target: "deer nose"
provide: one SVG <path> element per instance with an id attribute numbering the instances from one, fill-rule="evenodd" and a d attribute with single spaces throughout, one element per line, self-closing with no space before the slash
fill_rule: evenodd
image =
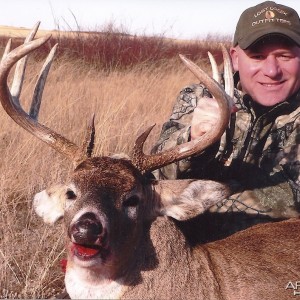
<path id="1" fill-rule="evenodd" d="M 92 245 L 96 242 L 103 232 L 103 227 L 101 223 L 96 217 L 93 213 L 87 213 L 83 215 L 72 225 L 70 232 L 71 236 L 73 237 L 75 242 L 79 244 Z"/>

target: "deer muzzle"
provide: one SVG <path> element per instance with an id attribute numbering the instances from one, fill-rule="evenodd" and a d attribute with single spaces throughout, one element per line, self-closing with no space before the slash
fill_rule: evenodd
<path id="1" fill-rule="evenodd" d="M 106 230 L 101 222 L 94 213 L 89 212 L 82 215 L 70 226 L 69 231 L 69 236 L 72 242 L 71 250 L 74 255 L 81 259 L 87 260 L 93 258 L 97 256 L 108 256 L 107 234 Z"/>
<path id="2" fill-rule="evenodd" d="M 72 239 L 74 242 L 79 244 L 94 245 L 98 242 L 100 242 L 103 237 L 104 233 L 104 230 L 102 225 L 100 221 L 97 220 L 96 216 L 92 213 L 86 213 L 77 220 L 71 227 L 70 232 Z"/>

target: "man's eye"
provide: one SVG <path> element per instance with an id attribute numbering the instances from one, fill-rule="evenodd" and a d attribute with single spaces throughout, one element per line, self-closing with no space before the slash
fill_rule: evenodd
<path id="1" fill-rule="evenodd" d="M 286 60 L 290 60 L 294 57 L 290 55 L 281 55 L 280 58 L 281 60 L 285 60 L 286 62 Z"/>
<path id="2" fill-rule="evenodd" d="M 75 193 L 71 190 L 67 190 L 66 194 L 66 198 L 69 200 L 75 200 L 76 198 L 76 197 Z"/>
<path id="3" fill-rule="evenodd" d="M 258 55 L 252 55 L 251 58 L 257 60 L 263 60 L 264 58 L 264 56 L 262 55 L 256 54 Z"/>

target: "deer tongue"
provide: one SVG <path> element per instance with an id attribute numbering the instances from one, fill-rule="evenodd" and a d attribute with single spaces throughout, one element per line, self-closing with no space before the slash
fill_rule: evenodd
<path id="1" fill-rule="evenodd" d="M 83 257 L 87 257 L 85 258 L 91 257 L 99 253 L 100 251 L 99 247 L 97 248 L 90 246 L 81 245 L 73 243 L 72 248 L 72 252 L 77 255 Z"/>

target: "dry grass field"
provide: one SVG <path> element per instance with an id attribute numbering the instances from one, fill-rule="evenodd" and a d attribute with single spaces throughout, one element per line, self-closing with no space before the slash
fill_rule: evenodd
<path id="1" fill-rule="evenodd" d="M 18 27 L 14 27 L 10 26 L 0 25 L 0 33 L 2 37 L 19 38 L 24 38 L 27 36 L 31 29 L 30 28 Z M 39 37 L 47 34 L 51 34 L 54 36 L 71 36 L 75 37 L 78 36 L 78 32 L 72 31 L 74 32 L 69 32 L 57 30 L 39 30 L 36 36 Z M 86 35 L 90 35 L 90 32 L 80 32 L 80 36 Z"/>
<path id="2" fill-rule="evenodd" d="M 64 55 L 57 58 L 54 62 L 45 88 L 39 121 L 75 142 L 80 143 L 88 120 L 95 112 L 96 140 L 94 155 L 107 155 L 124 152 L 129 154 L 137 134 L 153 123 L 157 124 L 146 146 L 146 152 L 150 149 L 157 138 L 162 124 L 168 117 L 177 95 L 181 88 L 195 81 L 194 76 L 175 58 L 166 59 L 158 65 L 147 64 L 135 66 L 122 70 L 115 68 L 108 72 L 97 67 Z M 1 125 L 0 130 L 0 238 L 0 298 L 47 298 L 61 291 L 63 287 L 63 274 L 59 262 L 65 257 L 62 222 L 54 227 L 45 225 L 32 211 L 32 201 L 34 194 L 48 186 L 65 180 L 72 167 L 71 163 L 59 154 L 33 137 L 13 122 L 0 106 Z M 36 78 L 41 66 L 41 60 L 30 59 L 27 70 L 25 82 L 21 96 L 21 102 L 24 108 L 28 109 Z"/>

